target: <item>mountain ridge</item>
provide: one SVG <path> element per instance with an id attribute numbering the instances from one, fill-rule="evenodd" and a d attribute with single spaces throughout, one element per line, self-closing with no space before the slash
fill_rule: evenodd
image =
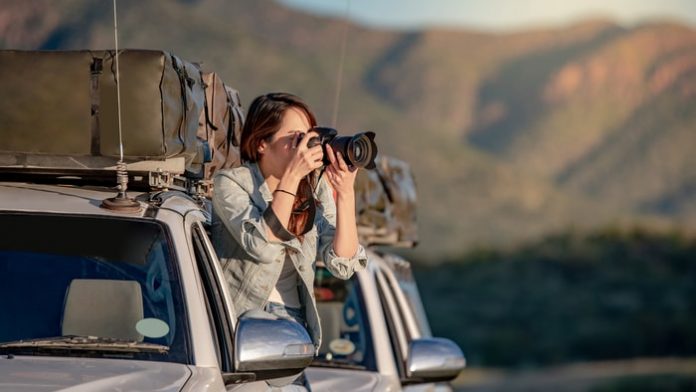
<path id="1" fill-rule="evenodd" d="M 402 32 L 369 28 L 290 9 L 273 1 L 148 1 L 122 0 L 118 2 L 120 46 L 168 50 L 221 74 L 226 83 L 240 90 L 245 104 L 262 92 L 288 90 L 305 97 L 325 125 L 332 119 L 340 44 L 345 27 L 349 30 L 337 127 L 346 134 L 362 130 L 375 130 L 381 151 L 412 163 L 418 185 L 421 242 L 415 253 L 433 259 L 461 253 L 464 248 L 481 244 L 508 245 L 570 227 L 592 227 L 616 223 L 696 227 L 696 161 L 690 147 L 696 144 L 696 31 L 692 27 L 672 22 L 646 23 L 628 28 L 604 19 L 590 20 L 562 27 L 500 33 L 445 28 Z M 96 5 L 86 0 L 28 0 L 23 2 L 0 1 L 0 47 L 7 49 L 93 49 L 113 47 L 113 24 L 110 3 Z"/>

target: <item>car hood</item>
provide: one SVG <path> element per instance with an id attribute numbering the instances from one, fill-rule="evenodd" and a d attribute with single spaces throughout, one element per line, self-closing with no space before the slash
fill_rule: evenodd
<path id="1" fill-rule="evenodd" d="M 309 367 L 305 370 L 305 374 L 312 390 L 319 391 L 334 391 L 339 390 L 361 392 L 383 390 L 387 388 L 377 387 L 385 382 L 382 378 L 379 373 L 369 371 L 332 368 Z"/>
<path id="2" fill-rule="evenodd" d="M 56 391 L 75 392 L 105 390 L 118 390 L 123 391 L 138 390 L 179 391 L 192 373 L 186 365 L 172 363 L 108 359 L 15 356 L 11 357 L 4 355 L 0 357 L 0 391 Z"/>

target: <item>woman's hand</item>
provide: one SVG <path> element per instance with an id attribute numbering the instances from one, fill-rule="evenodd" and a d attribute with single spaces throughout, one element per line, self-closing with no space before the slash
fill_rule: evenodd
<path id="1" fill-rule="evenodd" d="M 354 196 L 354 184 L 357 173 L 357 168 L 352 166 L 349 167 L 346 163 L 341 153 L 333 150 L 328 143 L 326 147 L 328 157 L 331 164 L 327 167 L 326 171 L 328 179 L 333 188 L 339 197 L 344 196 Z"/>
<path id="2" fill-rule="evenodd" d="M 323 153 L 321 145 L 312 147 L 308 147 L 308 141 L 317 134 L 314 132 L 309 132 L 305 134 L 299 132 L 294 135 L 290 136 L 292 139 L 287 146 L 291 153 L 284 172 L 276 187 L 271 188 L 273 194 L 273 198 L 271 206 L 279 222 L 287 229 L 289 224 L 292 210 L 300 182 L 306 176 L 314 170 L 320 168 L 323 164 Z M 280 240 L 270 228 L 267 235 L 274 240 Z"/>
<path id="3" fill-rule="evenodd" d="M 317 136 L 316 132 L 309 132 L 305 134 L 297 133 L 294 137 L 292 143 L 294 154 L 286 167 L 285 174 L 290 176 L 298 182 L 308 174 L 322 166 L 323 156 L 321 145 L 312 147 L 308 147 L 308 142 L 312 137 Z"/>
<path id="4" fill-rule="evenodd" d="M 337 256 L 349 258 L 353 257 L 356 253 L 358 249 L 358 241 L 355 211 L 355 201 L 354 184 L 357 173 L 357 167 L 348 167 L 340 152 L 334 151 L 328 144 L 326 147 L 328 156 L 331 163 L 326 169 L 327 177 L 331 185 L 336 192 L 336 230 L 333 245 L 333 249 Z"/>

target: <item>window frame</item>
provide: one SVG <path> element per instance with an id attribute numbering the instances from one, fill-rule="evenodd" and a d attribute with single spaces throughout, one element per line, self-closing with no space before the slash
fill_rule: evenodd
<path id="1" fill-rule="evenodd" d="M 231 308 L 230 299 L 220 264 L 211 244 L 206 230 L 200 221 L 196 221 L 191 224 L 191 239 L 197 269 L 200 276 L 204 295 L 211 319 L 211 330 L 215 343 L 220 368 L 222 372 L 234 372 L 234 350 L 235 344 L 234 340 L 235 332 L 234 313 Z"/>
<path id="2" fill-rule="evenodd" d="M 394 295 L 381 267 L 375 269 L 375 277 L 377 288 L 384 314 L 389 337 L 391 342 L 392 350 L 398 372 L 402 379 L 405 378 L 406 364 L 408 353 L 408 344 L 407 329 L 403 324 L 403 320 L 399 312 L 397 301 Z"/>

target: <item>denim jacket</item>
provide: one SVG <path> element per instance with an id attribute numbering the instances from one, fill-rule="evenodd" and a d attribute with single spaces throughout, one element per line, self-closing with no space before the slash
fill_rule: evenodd
<path id="1" fill-rule="evenodd" d="M 328 270 L 335 276 L 342 279 L 349 279 L 354 272 L 367 266 L 367 255 L 362 245 L 352 258 L 337 257 L 333 249 L 336 220 L 336 209 L 331 190 L 322 178 L 314 196 L 320 201 L 312 229 L 305 234 L 301 242 L 297 237 L 287 241 L 272 240 L 267 237 L 268 227 L 262 216 L 273 197 L 256 163 L 246 163 L 240 167 L 219 171 L 214 177 L 212 240 L 230 289 L 233 305 L 239 314 L 251 309 L 259 309 L 265 306 L 272 290 L 278 279 L 286 256 L 292 261 L 300 278 L 300 299 L 305 309 L 308 330 L 316 347 L 320 347 L 321 335 L 319 319 L 313 290 L 316 260 L 323 260 Z"/>

